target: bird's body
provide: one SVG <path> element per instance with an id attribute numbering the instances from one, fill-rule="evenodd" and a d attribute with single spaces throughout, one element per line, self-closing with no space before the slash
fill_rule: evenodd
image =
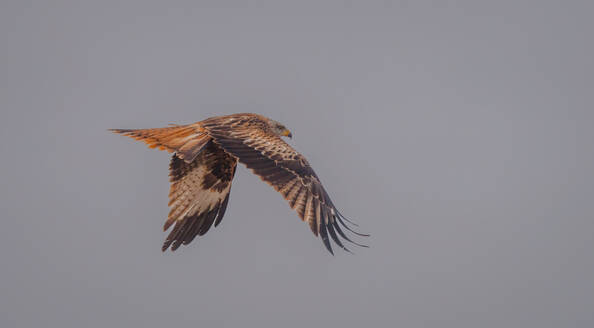
<path id="1" fill-rule="evenodd" d="M 215 228 L 222 220 L 229 200 L 230 189 L 238 161 L 244 164 L 263 180 L 284 196 L 291 207 L 296 210 L 300 218 L 308 223 L 313 233 L 321 237 L 327 249 L 332 253 L 329 237 L 342 248 L 347 250 L 339 237 L 352 242 L 342 230 L 341 226 L 359 235 L 344 223 L 345 218 L 338 212 L 321 184 L 319 179 L 305 158 L 280 138 L 284 136 L 291 137 L 291 133 L 282 124 L 257 114 L 244 113 L 214 117 L 188 125 L 176 125 L 163 128 L 149 129 L 112 129 L 111 131 L 143 141 L 151 147 L 174 152 L 170 166 L 170 176 L 171 186 L 169 196 L 170 212 L 164 226 L 164 230 L 175 224 L 163 245 L 163 252 L 169 248 L 176 250 L 180 245 L 190 243 L 196 236 L 205 234 L 214 223 Z"/>

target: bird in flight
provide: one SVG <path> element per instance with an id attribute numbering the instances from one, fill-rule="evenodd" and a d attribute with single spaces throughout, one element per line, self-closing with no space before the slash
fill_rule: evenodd
<path id="1" fill-rule="evenodd" d="M 212 225 L 218 226 L 223 218 L 229 199 L 231 185 L 238 160 L 282 195 L 303 221 L 307 222 L 314 235 L 320 236 L 327 250 L 333 254 L 330 238 L 341 248 L 350 252 L 341 239 L 360 246 L 368 247 L 350 240 L 341 227 L 359 236 L 369 236 L 355 231 L 344 222 L 356 225 L 343 216 L 335 207 L 316 174 L 305 158 L 284 141 L 281 137 L 292 137 L 291 132 L 282 124 L 258 114 L 242 113 L 232 115 L 213 117 L 189 125 L 172 125 L 164 128 L 142 129 L 110 129 L 110 131 L 145 142 L 150 147 L 174 153 L 170 163 L 170 182 L 169 203 L 170 211 L 164 226 L 164 232 L 174 225 L 162 247 L 163 252 L 170 248 L 173 252 L 182 245 L 187 245 L 198 235 L 204 235 Z"/>

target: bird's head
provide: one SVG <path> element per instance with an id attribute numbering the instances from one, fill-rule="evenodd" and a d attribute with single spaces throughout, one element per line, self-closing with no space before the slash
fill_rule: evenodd
<path id="1" fill-rule="evenodd" d="M 292 138 L 292 134 L 290 130 L 288 129 L 282 124 L 278 122 L 273 120 L 269 120 L 269 123 L 271 127 L 273 132 L 277 135 L 283 137 L 287 137 Z"/>

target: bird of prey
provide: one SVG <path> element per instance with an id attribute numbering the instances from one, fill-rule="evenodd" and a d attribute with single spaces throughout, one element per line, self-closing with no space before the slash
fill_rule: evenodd
<path id="1" fill-rule="evenodd" d="M 344 222 L 354 224 L 343 216 L 335 207 L 316 174 L 304 157 L 284 141 L 281 137 L 293 138 L 291 132 L 281 123 L 257 114 L 247 113 L 213 117 L 189 125 L 172 125 L 164 128 L 142 129 L 110 129 L 110 131 L 145 142 L 150 147 L 174 153 L 170 163 L 170 179 L 171 185 L 169 195 L 170 212 L 164 226 L 164 232 L 174 225 L 162 247 L 163 252 L 170 248 L 173 252 L 181 245 L 187 245 L 198 235 L 204 235 L 212 225 L 218 226 L 224 215 L 229 199 L 230 190 L 238 160 L 282 195 L 303 221 L 307 222 L 315 236 L 319 235 L 328 251 L 333 254 L 330 238 L 341 248 L 350 252 L 344 245 L 341 238 L 354 244 L 366 247 L 353 241 L 343 232 L 342 227 L 360 236 L 369 236 L 355 231 Z"/>

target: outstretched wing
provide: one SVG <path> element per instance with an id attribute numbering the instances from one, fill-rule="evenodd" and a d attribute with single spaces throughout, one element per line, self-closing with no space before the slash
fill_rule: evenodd
<path id="1" fill-rule="evenodd" d="M 164 230 L 175 224 L 163 245 L 162 250 L 166 250 L 171 246 L 172 251 L 176 250 L 182 244 L 187 245 L 198 235 L 204 235 L 214 223 L 215 228 L 221 222 L 227 206 L 232 181 L 235 172 L 237 160 L 228 154 L 213 142 L 209 142 L 192 163 L 187 163 L 174 154 L 170 164 L 170 176 L 171 186 L 169 196 L 170 212 L 164 226 Z"/>
<path id="2" fill-rule="evenodd" d="M 170 178 L 171 186 L 169 196 L 170 211 L 163 230 L 168 230 L 173 224 L 173 228 L 164 242 L 162 249 L 164 251 L 171 247 L 172 252 L 181 245 L 190 243 L 196 236 L 205 234 L 213 224 L 217 226 L 222 220 L 228 203 L 231 184 L 235 171 L 237 160 L 211 141 L 210 137 L 198 123 L 193 124 L 150 129 L 111 129 L 110 131 L 131 137 L 144 142 L 152 148 L 174 152 L 170 165 Z"/>
<path id="3" fill-rule="evenodd" d="M 305 158 L 267 128 L 258 117 L 253 117 L 211 119 L 203 121 L 202 125 L 212 139 L 226 151 L 236 157 L 262 179 L 283 195 L 288 202 L 291 208 L 295 209 L 302 220 L 308 223 L 313 233 L 321 237 L 326 248 L 333 253 L 329 237 L 339 246 L 348 251 L 341 241 L 339 236 L 348 241 L 361 246 L 347 237 L 340 227 L 339 223 L 347 229 L 359 235 L 366 236 L 353 231 L 344 222 L 345 218 L 341 215 L 332 202 L 317 176 Z"/>

